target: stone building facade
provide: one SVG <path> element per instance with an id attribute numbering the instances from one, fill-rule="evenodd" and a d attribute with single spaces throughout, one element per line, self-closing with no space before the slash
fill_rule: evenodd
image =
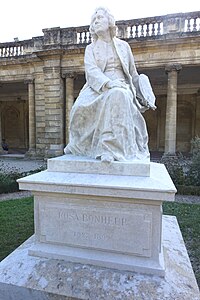
<path id="1" fill-rule="evenodd" d="M 89 32 L 89 26 L 67 28 L 49 28 L 43 30 L 43 36 L 35 37 L 29 40 L 6 43 L 0 43 L 0 141 L 3 137 L 9 145 L 9 149 L 13 151 L 19 151 L 31 157 L 49 157 L 61 155 L 68 140 L 69 112 L 85 81 L 84 74 L 84 53 L 86 45 L 92 41 Z M 196 12 L 175 14 L 141 19 L 117 21 L 117 36 L 127 41 L 131 47 L 139 73 L 143 73 L 149 76 L 156 98 L 157 111 L 145 111 L 144 116 L 146 120 L 149 134 L 149 150 L 174 154 L 176 151 L 189 152 L 191 139 L 200 134 L 200 11 Z"/>

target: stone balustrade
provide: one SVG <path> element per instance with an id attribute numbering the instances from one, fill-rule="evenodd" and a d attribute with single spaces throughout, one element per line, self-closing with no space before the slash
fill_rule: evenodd
<path id="1" fill-rule="evenodd" d="M 116 22 L 117 28 L 117 34 L 120 38 L 129 39 L 134 39 L 152 37 L 158 36 L 162 34 L 163 32 L 163 16 L 159 16 L 159 17 L 146 18 L 140 19 L 136 19 L 125 21 L 120 21 Z"/>
<path id="2" fill-rule="evenodd" d="M 129 20 L 116 21 L 117 29 L 117 37 L 130 41 L 132 39 L 138 40 L 136 41 L 151 39 L 162 39 L 168 36 L 176 35 L 176 38 L 186 35 L 193 35 L 200 34 L 200 10 L 195 12 L 187 13 L 172 14 L 161 16 Z M 44 36 L 34 37 L 29 40 L 9 42 L 10 43 L 0 43 L 0 59 L 24 56 L 25 55 L 29 55 L 39 50 L 43 50 L 65 48 L 84 47 L 91 42 L 91 36 L 89 32 L 89 25 L 85 26 L 62 28 L 59 27 L 43 29 Z"/>
<path id="3" fill-rule="evenodd" d="M 3 58 L 19 56 L 24 55 L 24 42 L 26 41 L 20 41 L 22 42 L 17 42 L 1 43 L 0 46 L 0 57 Z"/>

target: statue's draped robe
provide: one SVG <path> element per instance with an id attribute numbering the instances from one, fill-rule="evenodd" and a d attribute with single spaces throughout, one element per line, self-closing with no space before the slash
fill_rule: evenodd
<path id="1" fill-rule="evenodd" d="M 148 142 L 148 137 L 145 120 L 140 112 L 146 109 L 141 106 L 136 97 L 139 93 L 138 86 L 138 74 L 136 70 L 132 53 L 129 45 L 124 41 L 114 38 L 112 43 L 107 43 L 101 40 L 96 41 L 86 47 L 85 56 L 85 65 L 86 83 L 72 108 L 70 115 L 69 143 L 66 148 L 70 152 L 75 155 L 82 155 L 97 158 L 103 155 L 111 154 L 115 159 L 121 161 L 125 160 L 144 159 L 149 157 Z M 119 79 L 126 81 L 126 89 L 122 88 L 115 88 L 109 89 L 105 87 L 106 83 L 110 80 L 114 80 Z"/>

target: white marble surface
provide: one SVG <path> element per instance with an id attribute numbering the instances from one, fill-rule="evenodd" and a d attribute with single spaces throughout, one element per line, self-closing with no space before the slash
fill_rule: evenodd
<path id="1" fill-rule="evenodd" d="M 113 197 L 112 196 L 143 199 L 169 201 L 174 201 L 174 194 L 176 193 L 176 189 L 164 165 L 156 163 L 150 163 L 150 176 L 131 176 L 113 175 L 73 173 L 55 172 L 45 171 L 22 178 L 18 180 L 19 188 L 23 190 L 50 192 L 90 195 L 99 195 L 99 188 L 101 188 L 101 195 Z"/>
<path id="2" fill-rule="evenodd" d="M 50 170 L 44 171 L 18 180 L 21 189 L 33 191 L 35 202 L 35 224 L 36 244 L 31 253 L 35 255 L 62 258 L 66 255 L 76 262 L 88 263 L 88 255 L 93 257 L 93 263 L 102 266 L 111 266 L 116 265 L 119 269 L 132 270 L 163 275 L 164 269 L 162 258 L 161 231 L 161 221 L 162 211 L 161 206 L 163 201 L 174 201 L 175 188 L 164 165 L 154 163 L 150 163 L 150 176 L 113 175 L 109 174 L 91 174 L 92 165 L 98 165 L 97 160 L 90 161 L 83 159 L 88 164 L 85 173 L 79 172 L 78 158 L 73 157 L 75 165 L 73 172 L 61 172 Z M 67 161 L 61 156 L 61 163 Z M 100 165 L 105 164 L 100 161 Z"/>
<path id="3" fill-rule="evenodd" d="M 88 157 L 80 156 L 76 156 L 71 154 L 67 154 L 62 156 L 54 158 L 48 159 L 48 171 L 53 172 L 79 173 L 100 174 L 116 175 L 137 176 L 146 176 L 144 177 L 150 176 L 150 159 L 139 160 L 127 161 L 120 162 L 116 161 L 108 163 L 109 162 L 103 162 L 100 160 L 93 159 Z"/>
<path id="4" fill-rule="evenodd" d="M 62 195 L 54 193 L 35 193 L 35 229 L 36 241 L 35 245 L 31 250 L 31 255 L 59 258 L 70 260 L 76 262 L 85 263 L 89 262 L 101 266 L 115 267 L 124 270 L 135 270 L 143 272 L 164 275 L 164 269 L 161 250 L 161 202 L 144 200 L 140 202 L 134 199 L 130 200 L 115 197 L 110 198 L 99 195 L 98 197 L 78 195 L 73 197 L 72 195 Z"/>
<path id="5" fill-rule="evenodd" d="M 22 300 L 26 299 L 31 300 L 66 300 L 69 296 L 76 300 L 85 299 L 90 300 L 113 300 L 120 299 L 127 300 L 138 299 L 148 300 L 152 299 L 161 300 L 170 300 L 174 299 L 179 300 L 200 300 L 200 294 L 194 275 L 176 218 L 171 216 L 163 216 L 163 239 L 165 266 L 166 266 L 165 278 L 155 275 L 146 275 L 133 272 L 97 267 L 91 265 L 72 263 L 62 260 L 47 259 L 29 256 L 28 252 L 33 243 L 33 237 L 27 241 L 0 263 L 0 300 Z"/>
<path id="6" fill-rule="evenodd" d="M 139 159 L 141 160 L 149 158 L 148 139 L 148 134 L 145 120 L 141 112 L 151 108 L 155 109 L 155 105 L 151 104 L 150 97 L 155 103 L 155 97 L 146 76 L 141 77 L 143 89 L 139 87 L 140 77 L 138 74 L 131 49 L 127 42 L 116 37 L 116 31 L 114 18 L 107 9 L 102 7 L 96 9 L 92 17 L 90 28 L 92 38 L 92 43 L 87 46 L 85 50 L 84 62 L 86 83 L 82 89 L 73 106 L 70 113 L 69 138 L 69 143 L 64 150 L 65 154 L 70 152 L 75 155 L 83 155 L 95 158 L 99 158 L 103 161 L 111 161 L 115 160 L 119 161 Z"/>

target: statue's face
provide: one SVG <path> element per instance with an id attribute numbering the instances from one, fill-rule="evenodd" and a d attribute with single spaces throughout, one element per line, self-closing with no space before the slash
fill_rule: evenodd
<path id="1" fill-rule="evenodd" d="M 94 16 L 93 23 L 93 27 L 96 34 L 107 31 L 109 29 L 109 25 L 108 18 L 104 11 L 102 10 L 98 10 Z"/>

